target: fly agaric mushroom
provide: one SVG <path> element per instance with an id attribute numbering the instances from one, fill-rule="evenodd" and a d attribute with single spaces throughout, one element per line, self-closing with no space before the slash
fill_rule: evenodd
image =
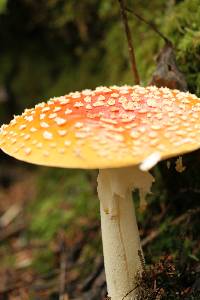
<path id="1" fill-rule="evenodd" d="M 108 293 L 112 300 L 135 299 L 136 295 L 136 274 L 141 271 L 141 263 L 138 253 L 141 249 L 139 235 L 134 210 L 131 192 L 134 188 L 139 188 L 142 200 L 150 190 L 153 178 L 147 171 L 160 160 L 191 151 L 200 147 L 200 99 L 191 94 L 165 88 L 133 86 L 111 87 L 98 87 L 95 91 L 87 90 L 71 93 L 65 96 L 53 98 L 46 103 L 40 103 L 33 109 L 26 110 L 21 116 L 17 116 L 7 125 L 2 126 L 0 136 L 0 146 L 3 151 L 21 160 L 42 165 L 70 168 L 100 169 L 98 179 L 98 193 L 100 201 L 101 219 L 103 246 Z"/>

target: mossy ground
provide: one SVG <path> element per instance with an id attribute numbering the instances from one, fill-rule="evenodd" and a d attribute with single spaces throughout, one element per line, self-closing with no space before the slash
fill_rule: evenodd
<path id="1" fill-rule="evenodd" d="M 1 243 L 1 253 L 4 257 L 3 269 L 15 270 L 21 276 L 22 286 L 28 283 L 30 291 L 29 296 L 34 298 L 39 294 L 41 299 L 58 299 L 59 292 L 60 260 L 63 242 L 65 247 L 67 266 L 67 277 L 66 288 L 71 298 L 82 292 L 77 290 L 77 286 L 84 285 L 87 280 L 98 268 L 98 260 L 102 261 L 102 251 L 100 231 L 99 205 L 96 193 L 96 171 L 50 169 L 48 168 L 40 168 L 30 171 L 34 176 L 34 182 L 35 196 L 25 201 L 23 215 L 26 220 L 26 227 L 18 234 L 10 237 Z M 151 193 L 148 198 L 148 208 L 141 213 L 136 191 L 133 195 L 135 199 L 140 232 L 144 248 L 146 265 L 142 278 L 138 278 L 138 283 L 141 287 L 138 299 L 189 299 L 198 299 L 199 291 L 198 281 L 200 274 L 199 215 L 199 198 L 200 182 L 194 168 L 199 152 L 183 156 L 183 160 L 186 170 L 182 173 L 177 173 L 174 168 L 176 159 L 171 160 L 171 166 L 168 170 L 166 162 L 162 162 L 152 170 L 156 180 Z M 29 260 L 28 266 L 23 265 L 24 254 Z M 24 280 L 24 274 L 29 274 L 30 282 Z M 22 254 L 16 256 L 16 251 Z M 169 187 L 172 180 L 174 185 Z M 13 243 L 18 244 L 14 249 Z M 150 240 L 144 240 L 151 236 Z M 89 289 L 93 289 L 92 283 Z"/>

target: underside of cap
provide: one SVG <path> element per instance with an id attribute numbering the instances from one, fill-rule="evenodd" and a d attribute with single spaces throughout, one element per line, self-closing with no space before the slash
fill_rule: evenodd
<path id="1" fill-rule="evenodd" d="M 7 125 L 2 126 L 0 134 L 0 146 L 3 151 L 16 158 L 31 163 L 49 166 L 72 168 L 87 168 L 91 169 L 116 168 L 125 166 L 141 164 L 146 158 L 155 156 L 163 159 L 195 150 L 200 147 L 200 99 L 194 95 L 166 88 L 132 86 L 112 87 L 100 87 L 95 90 L 86 90 L 69 94 L 65 96 L 53 98 L 46 103 L 40 103 L 33 109 L 26 110 L 21 116 L 17 116 Z"/>

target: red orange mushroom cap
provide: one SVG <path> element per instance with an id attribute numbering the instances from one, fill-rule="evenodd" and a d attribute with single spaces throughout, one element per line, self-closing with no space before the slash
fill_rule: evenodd
<path id="1" fill-rule="evenodd" d="M 20 160 L 43 165 L 71 168 L 112 168 L 140 164 L 148 157 L 155 154 L 161 159 L 166 158 L 194 150 L 200 147 L 200 100 L 195 95 L 165 88 L 132 86 L 99 87 L 94 90 L 85 90 L 50 99 L 47 103 L 43 102 L 37 105 L 32 109 L 28 109 L 20 116 L 15 116 L 9 125 L 2 125 L 0 133 L 0 147 L 4 152 Z"/>

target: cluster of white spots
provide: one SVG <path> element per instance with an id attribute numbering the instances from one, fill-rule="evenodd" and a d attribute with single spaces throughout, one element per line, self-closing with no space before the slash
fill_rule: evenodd
<path id="1" fill-rule="evenodd" d="M 197 103 L 193 108 L 192 106 L 192 111 L 197 112 L 199 112 L 200 110 L 200 103 Z"/>
<path id="2" fill-rule="evenodd" d="M 69 103 L 70 101 L 70 100 L 66 98 L 62 100 L 60 100 L 60 105 L 65 105 Z"/>
<path id="3" fill-rule="evenodd" d="M 17 122 L 15 117 L 13 120 L 11 120 L 10 124 L 12 125 L 16 125 Z"/>
<path id="4" fill-rule="evenodd" d="M 135 116 L 133 115 L 128 114 L 124 113 L 123 113 L 119 114 L 119 115 L 121 119 L 121 123 L 122 121 L 124 123 L 133 121 L 135 118 Z"/>
<path id="5" fill-rule="evenodd" d="M 167 106 L 165 106 L 165 111 L 170 112 L 174 111 L 173 110 L 173 107 L 169 105 Z"/>
<path id="6" fill-rule="evenodd" d="M 134 139 L 137 139 L 141 134 L 139 131 L 135 130 L 131 130 L 130 132 L 130 136 Z"/>
<path id="7" fill-rule="evenodd" d="M 112 133 L 109 135 L 107 136 L 109 137 L 113 140 L 117 142 L 123 142 L 124 140 L 124 136 L 122 134 Z"/>
<path id="8" fill-rule="evenodd" d="M 154 138 L 158 136 L 158 133 L 154 131 L 149 131 L 148 135 L 150 138 Z"/>
<path id="9" fill-rule="evenodd" d="M 106 123 L 113 124 L 117 124 L 117 120 L 109 119 L 110 118 L 101 117 L 100 120 Z M 101 125 L 104 126 L 104 124 Z"/>
<path id="10" fill-rule="evenodd" d="M 35 132 L 38 130 L 34 127 L 31 127 L 30 130 L 30 132 L 34 133 Z"/>
<path id="11" fill-rule="evenodd" d="M 81 93 L 79 92 L 73 92 L 75 93 L 70 93 L 70 96 L 75 99 L 80 98 L 81 97 Z"/>
<path id="12" fill-rule="evenodd" d="M 107 130 L 107 131 L 101 133 L 93 138 L 93 142 L 92 142 L 91 146 L 96 153 L 101 157 L 106 158 L 106 160 L 111 160 L 113 159 L 113 155 L 117 153 L 117 157 L 121 159 L 123 159 L 123 155 L 128 155 L 129 149 L 128 151 L 128 147 L 124 147 L 124 136 L 121 134 L 115 132 L 111 132 Z"/>
<path id="13" fill-rule="evenodd" d="M 65 136 L 67 134 L 67 130 L 58 130 L 58 134 L 61 136 Z"/>
<path id="14" fill-rule="evenodd" d="M 49 114 L 48 118 L 51 119 L 55 119 L 57 117 L 57 113 L 52 113 L 50 114 Z"/>
<path id="15" fill-rule="evenodd" d="M 28 115 L 24 117 L 25 120 L 29 122 L 33 121 L 33 116 L 32 115 Z"/>
<path id="16" fill-rule="evenodd" d="M 73 111 L 70 109 L 68 107 L 65 111 L 66 116 L 67 115 L 72 113 Z"/>
<path id="17" fill-rule="evenodd" d="M 76 122 L 74 126 L 75 128 L 79 128 L 83 127 L 84 123 L 83 125 L 83 122 Z"/>
<path id="18" fill-rule="evenodd" d="M 57 112 L 61 111 L 62 108 L 60 106 L 56 106 L 53 111 L 53 112 Z"/>
<path id="19" fill-rule="evenodd" d="M 96 88 L 94 92 L 97 93 L 95 92 L 106 93 L 111 92 L 113 91 L 109 88 L 104 86 L 100 86 Z"/>
<path id="20" fill-rule="evenodd" d="M 53 120 L 58 124 L 56 125 L 62 125 L 66 124 L 67 121 L 65 121 L 67 120 L 59 117 L 57 117 Z"/>
<path id="21" fill-rule="evenodd" d="M 121 96 L 120 98 L 119 96 L 118 102 L 123 104 L 125 102 L 126 103 L 128 101 L 126 97 Z"/>
<path id="22" fill-rule="evenodd" d="M 97 98 L 98 101 L 103 101 L 107 98 L 105 96 L 101 95 L 100 94 Z"/>
<path id="23" fill-rule="evenodd" d="M 148 158 L 145 164 L 151 167 L 155 163 L 163 156 L 169 155 L 176 148 L 181 147 L 181 152 L 185 144 L 188 150 L 188 144 L 195 145 L 200 144 L 200 126 L 199 122 L 200 102 L 198 98 L 194 95 L 183 93 L 177 90 L 172 91 L 166 88 L 131 86 L 126 86 L 120 87 L 115 86 L 111 87 L 98 87 L 95 91 L 88 90 L 72 93 L 66 96 L 53 98 L 47 104 L 43 103 L 37 104 L 35 110 L 26 110 L 22 117 L 16 116 L 11 122 L 12 130 L 6 126 L 2 126 L 0 134 L 3 138 L 0 142 L 1 146 L 6 144 L 13 145 L 13 150 L 15 153 L 21 151 L 30 158 L 36 149 L 43 156 L 48 156 L 50 160 L 54 158 L 52 151 L 61 155 L 74 155 L 78 158 L 83 159 L 83 145 L 92 148 L 99 156 L 113 161 L 117 152 L 117 159 L 126 160 L 126 156 L 137 158 L 144 155 Z M 72 118 L 74 112 L 76 117 Z M 73 133 L 68 136 L 68 132 Z M 76 138 L 71 140 L 71 136 Z M 156 156 L 155 153 L 160 154 Z"/>
<path id="24" fill-rule="evenodd" d="M 25 134 L 24 136 L 24 140 L 29 140 L 31 136 L 30 134 Z"/>
<path id="25" fill-rule="evenodd" d="M 30 147 L 26 147 L 24 150 L 25 154 L 28 155 L 32 152 L 32 149 Z"/>
<path id="26" fill-rule="evenodd" d="M 142 109 L 138 109 L 137 112 L 143 114 L 147 114 L 148 113 L 148 109 L 144 108 L 140 108 Z"/>
<path id="27" fill-rule="evenodd" d="M 150 145 L 154 147 L 155 146 L 159 144 L 159 139 L 157 138 L 152 139 L 150 141 Z"/>
<path id="28" fill-rule="evenodd" d="M 147 105 L 149 106 L 156 107 L 157 105 L 157 101 L 154 99 L 156 98 L 152 99 L 147 99 Z"/>
<path id="29" fill-rule="evenodd" d="M 43 156 L 48 157 L 50 153 L 48 152 L 50 151 L 44 150 L 43 152 Z"/>
<path id="30" fill-rule="evenodd" d="M 91 96 L 88 96 L 84 97 L 84 102 L 89 103 L 91 103 L 92 99 L 92 97 Z"/>
<path id="31" fill-rule="evenodd" d="M 87 137 L 87 134 L 83 132 L 79 131 L 75 132 L 75 137 L 79 139 L 79 138 L 83 139 Z"/>
<path id="32" fill-rule="evenodd" d="M 108 105 L 110 106 L 115 105 L 116 101 L 114 98 L 110 98 L 107 102 Z"/>
<path id="33" fill-rule="evenodd" d="M 137 129 L 142 133 L 145 133 L 147 129 L 145 126 L 141 126 Z"/>
<path id="34" fill-rule="evenodd" d="M 38 142 L 36 145 L 37 148 L 41 149 L 43 147 L 43 143 L 42 142 Z"/>
<path id="35" fill-rule="evenodd" d="M 23 124 L 19 126 L 19 130 L 22 130 L 26 128 L 28 126 L 25 124 Z"/>
<path id="36" fill-rule="evenodd" d="M 69 146 L 73 143 L 69 140 L 65 140 L 64 143 L 64 145 L 68 147 Z"/>
<path id="37" fill-rule="evenodd" d="M 39 116 L 40 120 L 41 120 L 45 119 L 46 115 L 47 114 L 44 113 L 40 114 L 40 118 Z"/>
<path id="38" fill-rule="evenodd" d="M 92 110 L 92 105 L 91 104 L 87 104 L 86 107 L 87 110 Z"/>
<path id="39" fill-rule="evenodd" d="M 111 96 L 113 98 L 118 98 L 119 96 L 119 94 L 117 93 L 112 93 Z"/>
<path id="40" fill-rule="evenodd" d="M 34 107 L 37 108 L 44 108 L 46 104 L 45 102 L 42 102 L 38 104 Z"/>
<path id="41" fill-rule="evenodd" d="M 93 131 L 91 130 L 95 130 L 94 129 L 93 127 L 89 125 L 85 125 L 85 126 L 81 128 L 82 131 L 88 133 Z"/>
<path id="42" fill-rule="evenodd" d="M 66 96 L 62 96 L 59 98 L 59 102 L 61 105 L 65 105 L 69 103 L 70 101 L 71 100 L 65 97 Z"/>
<path id="43" fill-rule="evenodd" d="M 50 107 L 47 106 L 43 108 L 42 111 L 42 112 L 46 112 L 50 110 Z"/>
<path id="44" fill-rule="evenodd" d="M 43 134 L 44 139 L 49 140 L 53 139 L 53 134 L 52 133 L 48 131 L 44 131 Z"/>
<path id="45" fill-rule="evenodd" d="M 129 101 L 127 102 L 122 103 L 122 107 L 126 110 L 130 110 L 134 111 L 135 110 L 135 106 L 134 102 Z"/>
<path id="46" fill-rule="evenodd" d="M 101 101 L 99 100 L 93 103 L 93 107 L 105 106 L 103 105 L 105 105 L 104 101 Z"/>
<path id="47" fill-rule="evenodd" d="M 161 129 L 161 125 L 159 124 L 153 124 L 149 127 L 153 130 L 160 130 Z"/>
<path id="48" fill-rule="evenodd" d="M 49 124 L 45 122 L 40 122 L 40 126 L 43 128 L 48 128 L 49 126 Z"/>
<path id="49" fill-rule="evenodd" d="M 51 105 L 54 104 L 54 100 L 53 99 L 55 98 L 51 98 L 48 102 L 47 100 L 47 105 Z"/>
<path id="50" fill-rule="evenodd" d="M 93 91 L 90 89 L 86 89 L 82 91 L 82 95 L 86 95 L 87 96 L 93 94 Z"/>
<path id="51" fill-rule="evenodd" d="M 75 136 L 77 139 L 81 139 L 81 144 L 82 142 L 82 141 L 86 139 L 90 136 L 92 136 L 93 129 L 95 131 L 93 124 L 92 125 L 90 124 L 85 124 L 82 122 L 76 122 L 74 126 L 75 128 Z M 78 141 L 77 142 L 78 144 Z"/>
<path id="52" fill-rule="evenodd" d="M 120 92 L 120 94 L 128 94 L 129 92 L 129 90 L 127 89 L 121 89 Z"/>

